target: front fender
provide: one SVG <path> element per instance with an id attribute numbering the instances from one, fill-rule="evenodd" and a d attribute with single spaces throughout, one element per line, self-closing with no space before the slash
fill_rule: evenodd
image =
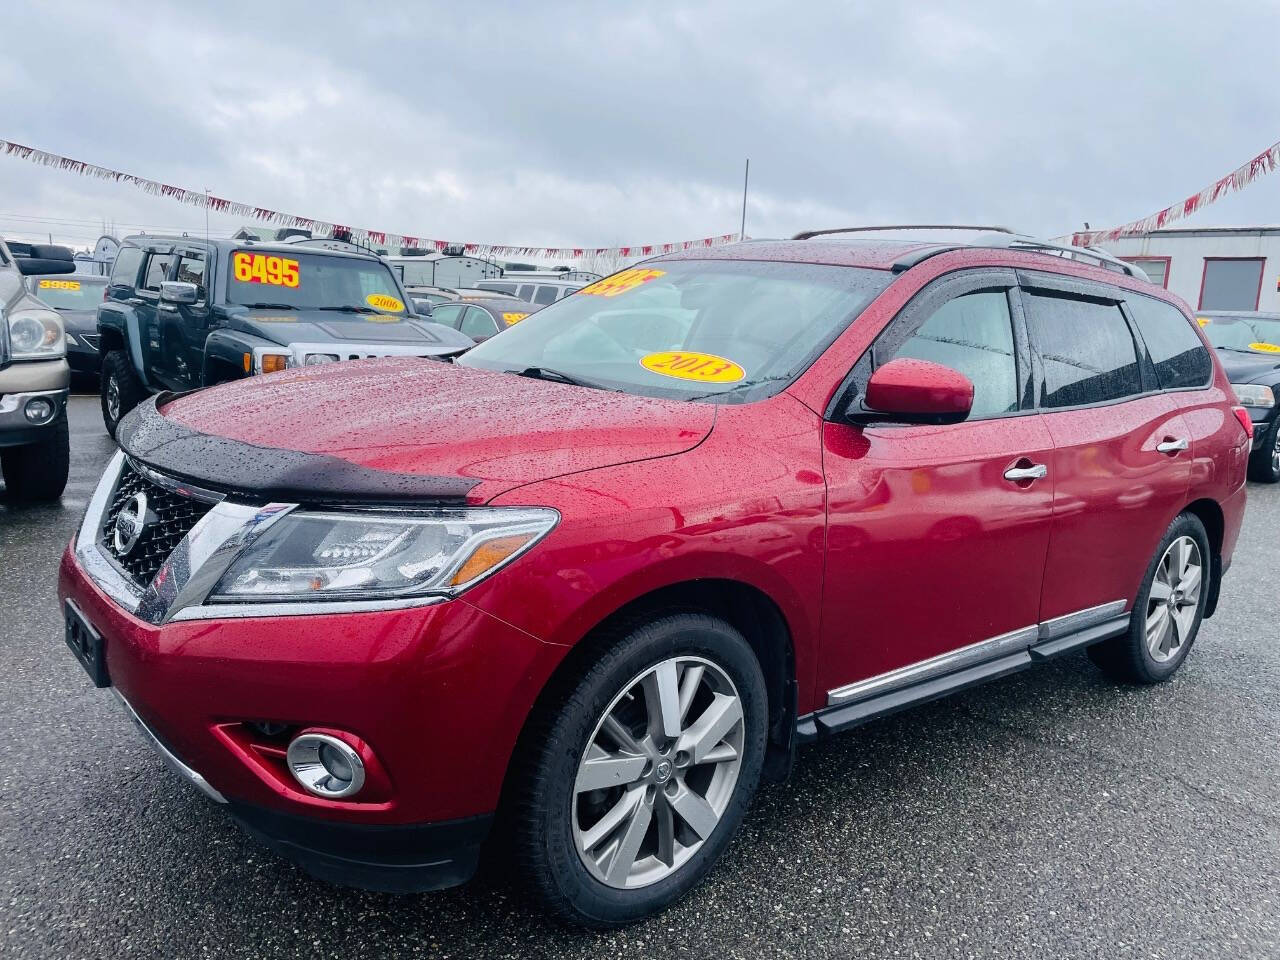
<path id="1" fill-rule="evenodd" d="M 147 374 L 141 351 L 141 335 L 140 324 L 135 312 L 126 305 L 117 301 L 109 301 L 97 307 L 97 329 L 104 345 L 109 339 L 108 334 L 113 334 L 120 338 L 136 375 L 153 392 L 163 388 L 151 381 Z"/>
<path id="2" fill-rule="evenodd" d="M 215 360 L 222 361 L 243 372 L 243 376 L 253 376 L 253 370 L 244 371 L 244 354 L 253 354 L 255 349 L 281 349 L 279 344 L 267 339 L 243 332 L 223 328 L 213 331 L 206 340 L 204 366 L 202 373 L 202 383 L 209 384 L 210 363 Z"/>

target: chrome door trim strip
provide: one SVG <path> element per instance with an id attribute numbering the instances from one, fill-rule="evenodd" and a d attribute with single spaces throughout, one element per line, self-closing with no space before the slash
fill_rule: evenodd
<path id="1" fill-rule="evenodd" d="M 1116 600 L 1106 603 L 1077 611 L 1042 622 L 1039 626 L 1041 639 L 1053 639 L 1097 625 L 1123 613 L 1128 601 Z"/>
<path id="2" fill-rule="evenodd" d="M 829 691 L 827 697 L 828 706 L 846 704 L 881 694 L 986 661 L 1006 653 L 1029 647 L 1039 639 L 1038 625 L 1032 625 L 972 644 L 952 651 Z"/>
<path id="3" fill-rule="evenodd" d="M 1074 612 L 965 646 L 903 667 L 830 690 L 827 695 L 827 707 L 849 704 L 998 658 L 1003 655 L 1032 647 L 1037 644 L 1057 639 L 1101 625 L 1122 615 L 1127 604 L 1125 600 L 1117 600 Z"/>

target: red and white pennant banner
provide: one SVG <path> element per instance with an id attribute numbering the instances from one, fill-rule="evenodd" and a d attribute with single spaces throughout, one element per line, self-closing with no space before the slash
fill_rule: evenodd
<path id="1" fill-rule="evenodd" d="M 1223 177 L 1193 196 L 1140 220 L 1107 230 L 1075 232 L 1072 236 L 1072 245 L 1086 247 L 1128 236 L 1145 234 L 1163 227 L 1217 201 L 1230 192 L 1240 190 L 1264 174 L 1275 171 L 1280 164 L 1280 142 L 1278 142 L 1231 173 Z"/>
<path id="2" fill-rule="evenodd" d="M 576 260 L 591 256 L 644 257 L 697 248 L 717 246 L 737 241 L 736 233 L 687 241 L 602 248 L 579 247 L 558 248 L 450 241 L 403 235 L 336 224 L 233 201 L 76 160 L 1 139 L 2 153 L 39 164 L 98 179 L 130 184 L 147 193 L 166 197 L 189 205 L 287 227 L 309 230 L 313 236 L 338 236 L 374 246 L 392 248 L 402 247 L 441 251 L 451 247 L 462 247 L 467 254 L 476 256 L 561 258 Z"/>

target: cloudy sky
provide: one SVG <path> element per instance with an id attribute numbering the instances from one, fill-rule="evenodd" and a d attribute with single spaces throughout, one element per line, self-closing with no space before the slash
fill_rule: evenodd
<path id="1" fill-rule="evenodd" d="M 128 14 L 101 3 L 10 3 L 3 18 L 10 36 L 0 61 L 0 138 L 252 204 L 361 227 L 461 241 L 590 246 L 671 241 L 737 231 L 744 157 L 752 158 L 747 233 L 775 237 L 814 227 L 909 220 L 994 222 L 1045 235 L 1123 223 L 1182 199 L 1280 139 L 1280 87 L 1275 78 L 1280 8 L 1274 3 L 1125 2 L 832 4 L 502 3 L 401 4 L 399 13 L 346 3 L 226 3 L 206 14 L 193 5 L 130 4 Z M 107 220 L 122 234 L 144 228 L 203 230 L 203 212 L 118 185 L 97 182 L 0 156 L 0 233 L 89 243 Z M 1189 220 L 1188 224 L 1280 223 L 1279 172 Z M 212 229 L 225 234 L 239 222 L 215 217 Z"/>

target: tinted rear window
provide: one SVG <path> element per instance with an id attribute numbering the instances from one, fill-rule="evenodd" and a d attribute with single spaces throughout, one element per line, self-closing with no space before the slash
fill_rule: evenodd
<path id="1" fill-rule="evenodd" d="M 1134 342 L 1127 323 L 1118 306 L 1064 296 L 1030 293 L 1026 297 L 1028 327 L 1032 342 L 1042 357 L 1044 372 L 1041 407 L 1057 408 L 1119 400 L 1142 392 L 1141 376 Z"/>
<path id="2" fill-rule="evenodd" d="M 1136 296 L 1128 300 L 1128 305 L 1154 365 L 1161 388 L 1170 389 L 1206 386 L 1212 371 L 1212 363 L 1207 350 L 1186 317 L 1173 305 L 1147 297 Z"/>

